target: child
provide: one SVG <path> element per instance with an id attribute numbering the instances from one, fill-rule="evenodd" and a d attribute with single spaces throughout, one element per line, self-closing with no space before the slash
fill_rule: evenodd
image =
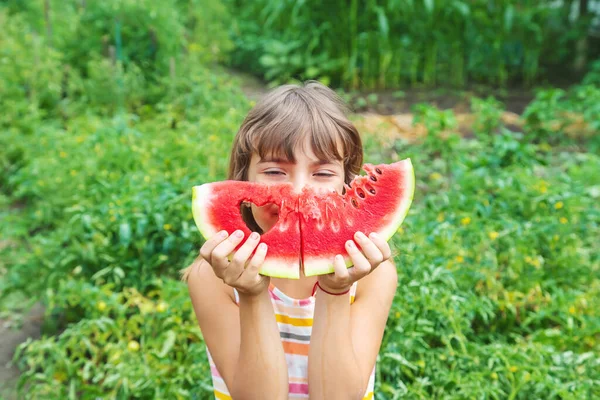
<path id="1" fill-rule="evenodd" d="M 341 256 L 335 257 L 335 273 L 314 277 L 301 276 L 299 280 L 271 278 L 257 274 L 268 250 L 265 244 L 260 244 L 260 233 L 267 231 L 277 222 L 278 207 L 274 205 L 259 207 L 252 205 L 242 210 L 245 220 L 254 233 L 245 239 L 241 231 L 217 233 L 202 246 L 198 259 L 184 271 L 194 309 L 205 340 L 217 399 L 288 399 L 308 398 L 316 400 L 349 399 L 371 399 L 373 394 L 375 363 L 397 284 L 397 275 L 388 244 L 378 236 L 359 232 L 345 244 L 354 266 L 347 269 Z M 363 158 L 361 141 L 357 130 L 346 117 L 346 109 L 335 92 L 319 83 L 310 81 L 302 85 L 285 85 L 272 90 L 248 113 L 234 141 L 230 161 L 229 179 L 262 182 L 291 182 L 297 190 L 307 185 L 344 192 L 344 187 L 359 171 Z M 241 241 L 245 243 L 233 254 L 231 261 L 227 258 Z"/>

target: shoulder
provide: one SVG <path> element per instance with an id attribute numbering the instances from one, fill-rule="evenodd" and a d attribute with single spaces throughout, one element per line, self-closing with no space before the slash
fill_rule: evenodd
<path id="1" fill-rule="evenodd" d="M 201 257 L 199 255 L 191 265 L 181 271 L 181 279 L 187 283 L 188 289 L 193 300 L 208 297 L 224 298 L 225 295 L 235 303 L 233 289 L 216 276 L 210 264 Z"/>

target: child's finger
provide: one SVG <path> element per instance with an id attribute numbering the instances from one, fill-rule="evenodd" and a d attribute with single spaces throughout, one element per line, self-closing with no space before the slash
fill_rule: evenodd
<path id="1" fill-rule="evenodd" d="M 354 266 L 347 271 L 350 277 L 350 280 L 355 281 L 365 276 L 370 272 L 371 268 L 371 264 L 365 256 L 356 246 L 352 240 L 346 241 L 346 249 L 352 261 Z"/>
<path id="2" fill-rule="evenodd" d="M 348 281 L 349 277 L 349 272 L 347 267 L 342 256 L 341 255 L 337 255 L 335 256 L 333 266 L 334 264 L 334 275 L 333 279 L 338 280 L 344 282 Z"/>
<path id="3" fill-rule="evenodd" d="M 246 269 L 246 273 L 250 274 L 252 276 L 258 275 L 260 267 L 261 267 L 265 259 L 267 253 L 268 247 L 265 243 L 260 243 L 254 255 L 251 259 Z"/>
<path id="4" fill-rule="evenodd" d="M 228 237 L 228 233 L 225 231 L 220 231 L 204 243 L 200 250 L 200 256 L 210 264 L 212 265 L 211 258 L 212 253 L 215 247 L 224 241 Z"/>
<path id="5" fill-rule="evenodd" d="M 232 259 L 232 265 L 229 266 L 239 269 L 244 269 L 247 261 L 250 256 L 258 244 L 260 239 L 260 235 L 254 231 L 246 241 L 235 253 Z"/>
<path id="6" fill-rule="evenodd" d="M 376 246 L 374 242 L 369 239 L 365 234 L 361 232 L 357 232 L 355 235 L 355 239 L 358 243 L 369 262 L 371 267 L 376 267 L 385 259 L 380 249 Z"/>
<path id="7" fill-rule="evenodd" d="M 228 266 L 227 256 L 229 256 L 242 240 L 244 236 L 244 234 L 241 230 L 237 230 L 225 240 L 219 244 L 215 247 L 211 254 L 211 265 L 215 268 L 222 269 Z"/>
<path id="8" fill-rule="evenodd" d="M 386 260 L 392 257 L 392 254 L 391 249 L 387 241 L 384 240 L 380 235 L 375 232 L 373 232 L 368 236 L 371 240 L 378 248 L 381 252 L 383 256 L 383 259 Z"/>

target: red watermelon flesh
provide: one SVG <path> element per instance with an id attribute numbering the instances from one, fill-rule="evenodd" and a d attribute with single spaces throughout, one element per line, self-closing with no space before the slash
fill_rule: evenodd
<path id="1" fill-rule="evenodd" d="M 268 185 L 243 181 L 222 181 L 193 187 L 192 210 L 197 227 L 205 238 L 209 239 L 221 230 L 225 230 L 230 234 L 239 229 L 245 233 L 243 244 L 251 232 L 246 225 L 241 216 L 241 207 L 243 202 L 251 202 L 260 207 L 269 204 L 276 204 L 279 208 L 279 217 L 277 223 L 267 232 L 261 235 L 261 242 L 268 244 L 268 254 L 261 268 L 261 274 L 289 278 L 299 278 L 301 246 L 301 240 L 297 208 L 297 195 L 293 193 L 293 184 L 284 184 Z"/>
<path id="2" fill-rule="evenodd" d="M 358 230 L 367 235 L 374 231 L 387 241 L 395 233 L 405 217 L 412 201 L 414 190 L 414 176 L 410 159 L 389 165 L 378 165 L 364 164 L 363 169 L 367 172 L 367 176 L 358 176 L 353 180 L 343 196 L 336 193 L 316 194 L 309 190 L 304 190 L 299 200 L 299 209 L 302 238 L 302 256 L 305 276 L 328 274 L 333 271 L 333 259 L 338 254 L 343 255 L 347 265 L 351 265 L 351 261 L 345 249 L 345 244 Z"/>
<path id="3" fill-rule="evenodd" d="M 353 239 L 355 232 L 360 231 L 366 234 L 376 232 L 387 241 L 394 234 L 407 214 L 414 194 L 414 174 L 411 162 L 407 159 L 392 164 L 364 165 L 367 176 L 357 176 L 346 188 L 345 194 L 331 193 L 317 193 L 311 188 L 304 188 L 301 193 L 295 193 L 291 184 L 270 184 L 234 181 L 215 182 L 194 187 L 192 205 L 195 222 L 205 238 L 209 238 L 222 229 L 230 233 L 237 229 L 244 231 L 247 237 L 250 231 L 242 219 L 240 209 L 242 202 L 251 202 L 260 207 L 270 203 L 279 206 L 279 219 L 273 228 L 261 236 L 261 241 L 269 245 L 267 256 L 260 272 L 265 275 L 287 278 L 300 278 L 300 260 L 306 276 L 317 275 L 333 272 L 333 261 L 336 254 L 344 256 L 347 265 L 351 265 L 351 261 L 345 249 L 345 241 Z"/>

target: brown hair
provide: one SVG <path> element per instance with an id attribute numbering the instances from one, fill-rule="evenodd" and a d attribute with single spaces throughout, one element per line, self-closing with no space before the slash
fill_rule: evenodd
<path id="1" fill-rule="evenodd" d="M 363 160 L 362 143 L 357 129 L 347 118 L 348 108 L 333 90 L 316 81 L 307 81 L 303 85 L 289 84 L 280 86 L 266 94 L 246 116 L 233 142 L 229 168 L 229 179 L 247 181 L 251 156 L 255 153 L 262 158 L 276 156 L 295 162 L 294 151 L 309 135 L 312 150 L 320 160 L 343 160 L 344 180 L 348 184 L 359 172 Z M 243 219 L 251 230 L 263 233 L 253 217 L 249 207 L 243 207 L 241 211 Z M 343 155 L 338 152 L 338 141 L 342 146 Z"/>
<path id="2" fill-rule="evenodd" d="M 349 108 L 333 90 L 316 81 L 308 81 L 302 84 L 288 84 L 277 87 L 266 94 L 250 111 L 242 123 L 233 143 L 230 158 L 228 179 L 246 181 L 252 155 L 256 153 L 262 158 L 276 156 L 295 162 L 294 151 L 308 136 L 314 153 L 321 160 L 343 160 L 344 180 L 347 184 L 359 173 L 363 160 L 363 150 L 360 136 L 356 128 L 348 119 Z M 260 228 L 254 219 L 249 207 L 243 207 L 241 211 L 244 220 L 250 229 L 262 233 Z M 185 271 L 182 280 L 187 280 L 189 266 Z M 338 151 L 338 143 L 341 144 L 343 155 Z"/>
<path id="3" fill-rule="evenodd" d="M 362 143 L 357 129 L 347 118 L 348 108 L 333 90 L 316 81 L 308 81 L 301 85 L 289 84 L 280 86 L 266 94 L 246 116 L 234 140 L 230 157 L 229 180 L 247 180 L 250 161 L 253 153 L 257 153 L 262 159 L 268 156 L 281 156 L 294 163 L 293 153 L 295 149 L 308 135 L 311 139 L 312 150 L 319 159 L 332 159 L 343 160 L 345 175 L 344 179 L 347 184 L 359 173 L 363 158 Z M 338 140 L 342 143 L 343 155 L 338 152 Z"/>

